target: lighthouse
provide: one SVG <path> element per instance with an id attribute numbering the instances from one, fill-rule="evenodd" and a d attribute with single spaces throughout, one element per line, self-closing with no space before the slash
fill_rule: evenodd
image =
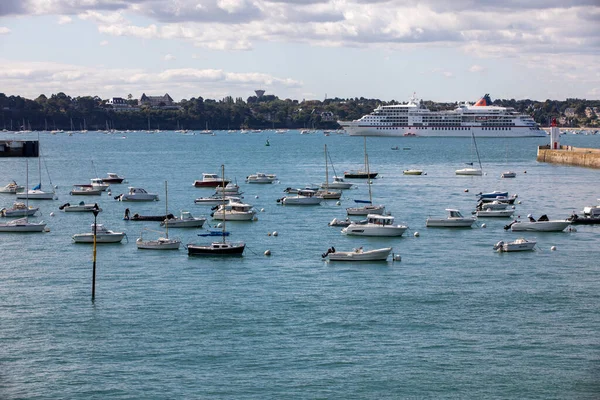
<path id="1" fill-rule="evenodd" d="M 559 138 L 560 135 L 560 131 L 557 125 L 556 118 L 552 118 L 550 134 L 550 147 L 555 150 L 560 149 Z"/>

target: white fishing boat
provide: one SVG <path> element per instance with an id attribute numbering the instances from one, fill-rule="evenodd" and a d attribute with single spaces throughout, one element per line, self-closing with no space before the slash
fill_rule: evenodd
<path id="1" fill-rule="evenodd" d="M 73 189 L 70 192 L 71 195 L 101 195 L 102 190 L 97 188 L 94 188 L 94 186 L 90 184 L 75 184 L 77 185 L 73 185 Z"/>
<path id="2" fill-rule="evenodd" d="M 536 221 L 531 215 L 528 215 L 529 220 L 520 220 L 514 221 L 510 224 L 504 227 L 507 229 L 511 228 L 511 231 L 527 231 L 550 232 L 558 232 L 562 231 L 568 227 L 572 222 L 568 220 L 549 220 L 547 216 L 543 215 Z"/>
<path id="3" fill-rule="evenodd" d="M 40 209 L 38 207 L 29 206 L 24 203 L 20 202 L 15 202 L 11 208 L 4 208 L 0 209 L 0 215 L 4 217 L 19 217 L 32 216 Z"/>
<path id="4" fill-rule="evenodd" d="M 241 221 L 252 221 L 256 213 L 252 205 L 243 203 L 233 202 L 227 204 L 219 205 L 216 211 L 214 211 L 211 215 L 214 220 Z"/>
<path id="5" fill-rule="evenodd" d="M 277 199 L 277 202 L 280 202 L 284 205 L 319 205 L 323 201 L 323 197 L 320 197 L 315 194 L 318 192 L 311 190 L 298 190 L 295 195 L 285 196 L 281 199 Z"/>
<path id="6" fill-rule="evenodd" d="M 76 243 L 94 243 L 94 225 L 96 229 L 96 243 L 120 243 L 126 235 L 122 232 L 116 232 L 109 230 L 102 224 L 91 224 L 91 232 L 85 233 L 76 234 L 72 236 L 72 240 Z"/>
<path id="7" fill-rule="evenodd" d="M 222 226 L 221 241 L 211 243 L 206 245 L 192 244 L 187 244 L 188 256 L 242 256 L 245 248 L 245 243 L 243 242 L 234 243 L 225 240 L 226 234 L 226 221 L 230 219 L 226 217 L 226 209 L 221 205 L 222 220 L 223 220 Z M 224 176 L 224 165 L 221 166 L 222 172 L 222 176 Z"/>
<path id="8" fill-rule="evenodd" d="M 91 184 L 91 186 L 95 189 L 102 191 L 106 191 L 110 186 L 108 183 L 104 183 L 102 179 L 100 178 L 92 178 L 91 180 L 90 178 Z"/>
<path id="9" fill-rule="evenodd" d="M 426 218 L 426 226 L 429 227 L 471 227 L 475 223 L 476 219 L 475 217 L 465 217 L 461 214 L 459 210 L 453 209 L 446 209 L 448 216 L 445 218 Z"/>
<path id="10" fill-rule="evenodd" d="M 16 233 L 25 232 L 42 232 L 46 230 L 46 225 L 43 221 L 38 223 L 33 223 L 28 221 L 28 217 L 27 215 L 22 218 L 17 219 L 4 223 L 0 223 L 0 232 L 12 232 Z M 28 187 L 28 183 L 28 161 L 26 161 L 26 183 Z M 26 195 L 26 200 L 25 209 L 28 210 L 29 208 L 28 198 Z"/>
<path id="11" fill-rule="evenodd" d="M 366 236 L 393 237 L 401 236 L 408 228 L 408 226 L 394 223 L 395 218 L 392 216 L 387 216 L 375 214 L 368 214 L 366 223 L 352 223 L 341 231 L 343 233 L 347 235 Z"/>
<path id="12" fill-rule="evenodd" d="M 477 210 L 475 214 L 477 218 L 486 217 L 510 217 L 514 214 L 514 210 L 511 209 L 507 210 L 496 210 L 488 208 L 486 208 L 482 210 Z"/>
<path id="13" fill-rule="evenodd" d="M 25 187 L 17 184 L 14 180 L 9 183 L 3 187 L 0 188 L 0 193 L 14 194 L 22 192 L 25 190 Z"/>
<path id="14" fill-rule="evenodd" d="M 250 175 L 246 177 L 246 183 L 261 184 L 268 184 L 273 183 L 276 179 L 276 175 L 274 174 L 267 174 L 258 172 L 258 173 Z"/>
<path id="15" fill-rule="evenodd" d="M 391 247 L 369 250 L 364 250 L 362 247 L 354 249 L 351 251 L 338 251 L 333 248 L 328 249 L 326 253 L 322 254 L 322 258 L 326 258 L 330 261 L 386 261 L 392 250 Z"/>
<path id="16" fill-rule="evenodd" d="M 188 211 L 181 211 L 180 216 L 164 220 L 159 224 L 162 226 L 167 226 L 171 228 L 201 228 L 206 221 L 207 218 L 195 217 Z"/>
<path id="17" fill-rule="evenodd" d="M 59 205 L 59 209 L 65 212 L 91 212 L 95 211 L 101 212 L 102 208 L 99 207 L 97 203 L 86 203 L 82 201 L 75 205 L 71 205 L 70 203 L 66 203 L 60 206 Z"/>
<path id="18" fill-rule="evenodd" d="M 229 180 L 219 177 L 218 174 L 208 173 L 202 173 L 202 180 L 194 180 L 194 187 L 206 187 L 213 188 L 221 186 L 226 185 L 230 182 Z"/>
<path id="19" fill-rule="evenodd" d="M 230 182 L 223 187 L 223 186 L 219 186 L 215 188 L 215 192 L 214 196 L 239 196 L 244 193 L 240 191 L 240 187 L 237 183 Z"/>
<path id="20" fill-rule="evenodd" d="M 117 196 L 118 200 L 123 201 L 158 201 L 159 199 L 158 194 L 148 193 L 145 189 L 137 187 L 128 187 L 128 193 Z"/>
<path id="21" fill-rule="evenodd" d="M 536 241 L 530 240 L 523 238 L 519 238 L 512 242 L 505 243 L 504 241 L 500 241 L 493 246 L 493 249 L 502 252 L 528 251 L 533 250 L 536 244 Z"/>

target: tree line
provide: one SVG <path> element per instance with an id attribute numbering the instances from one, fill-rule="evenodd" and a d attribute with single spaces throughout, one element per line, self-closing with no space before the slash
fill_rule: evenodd
<path id="1" fill-rule="evenodd" d="M 206 99 L 200 96 L 181 100 L 176 108 L 169 108 L 142 106 L 137 108 L 137 102 L 129 97 L 128 103 L 136 106 L 132 111 L 120 111 L 98 96 L 84 96 L 72 97 L 60 92 L 47 97 L 43 94 L 32 100 L 19 96 L 0 94 L 1 128 L 8 130 L 106 130 L 110 129 L 125 130 L 161 129 L 165 130 L 186 129 L 190 130 L 269 129 L 338 129 L 337 120 L 353 120 L 371 112 L 376 106 L 403 103 L 394 100 L 387 102 L 376 99 L 358 98 L 314 100 L 283 100 L 273 95 L 251 96 L 246 99 L 227 97 L 220 100 Z M 570 99 L 563 101 L 552 100 L 538 101 L 533 100 L 495 99 L 493 105 L 512 107 L 522 113 L 530 115 L 543 126 L 548 126 L 553 119 L 563 117 L 566 109 L 571 108 L 575 110 L 575 117 L 571 117 L 566 123 L 570 126 L 600 126 L 597 115 L 585 116 L 586 108 L 600 107 L 600 100 Z M 454 109 L 458 103 L 438 103 L 423 100 L 423 105 L 433 111 Z"/>

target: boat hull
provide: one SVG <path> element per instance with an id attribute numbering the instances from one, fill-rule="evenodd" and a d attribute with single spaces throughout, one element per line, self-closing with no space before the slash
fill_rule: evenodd
<path id="1" fill-rule="evenodd" d="M 549 232 L 558 232 L 562 231 L 568 227 L 571 223 L 571 221 L 566 221 L 557 220 L 553 221 L 535 221 L 537 222 L 521 221 L 517 222 L 511 225 L 511 231 L 526 231 Z"/>
<path id="2" fill-rule="evenodd" d="M 12 232 L 17 233 L 38 232 L 42 232 L 45 230 L 46 224 L 38 224 L 26 223 L 24 224 L 13 224 L 15 225 L 7 224 L 0 224 L 0 232 Z"/>
<path id="3" fill-rule="evenodd" d="M 253 213 L 228 213 L 226 212 L 224 216 L 222 211 L 216 211 L 212 217 L 214 220 L 237 221 L 251 221 L 253 218 L 255 214 Z"/>
<path id="4" fill-rule="evenodd" d="M 194 186 L 199 188 L 206 187 L 211 188 L 215 188 L 221 186 L 225 186 L 231 181 L 227 180 L 223 181 L 221 180 L 207 181 L 198 180 L 194 181 Z"/>
<path id="5" fill-rule="evenodd" d="M 171 228 L 201 228 L 205 222 L 207 220 L 203 218 L 202 219 L 198 218 L 200 219 L 188 220 L 169 220 L 168 223 L 168 227 Z M 160 225 L 165 226 L 164 220 Z"/>
<path id="6" fill-rule="evenodd" d="M 40 209 L 38 208 L 31 207 L 27 209 L 8 209 L 0 210 L 0 215 L 4 216 L 5 217 L 21 217 L 32 216 Z"/>
<path id="7" fill-rule="evenodd" d="M 463 168 L 465 169 L 460 169 L 455 171 L 455 174 L 461 176 L 482 176 L 482 172 L 480 169 L 470 168 Z"/>
<path id="8" fill-rule="evenodd" d="M 29 190 L 28 194 L 23 192 L 22 193 L 18 193 L 16 196 L 17 199 L 44 200 L 54 200 L 55 193 L 53 192 L 45 192 L 38 190 Z"/>
<path id="9" fill-rule="evenodd" d="M 476 212 L 476 215 L 478 218 L 483 217 L 509 217 L 513 215 L 514 214 L 514 210 L 489 210 L 485 209 L 487 210 L 481 210 Z"/>
<path id="10" fill-rule="evenodd" d="M 382 215 L 385 211 L 385 207 L 383 206 L 366 206 L 364 207 L 357 207 L 347 208 L 346 210 L 348 215 L 361 216 L 365 216 L 369 214 L 375 214 Z"/>
<path id="11" fill-rule="evenodd" d="M 338 251 L 331 253 L 331 252 L 327 254 L 327 258 L 331 261 L 386 261 L 393 248 L 389 247 L 389 248 L 376 249 L 367 251 L 363 251 L 359 249 L 352 251 Z"/>
<path id="12" fill-rule="evenodd" d="M 205 246 L 189 244 L 187 247 L 189 256 L 242 256 L 245 248 L 245 244 L 243 243 L 239 244 L 216 242 L 209 245 L 205 245 Z"/>
<path id="13" fill-rule="evenodd" d="M 374 179 L 378 176 L 378 172 L 368 172 L 370 173 L 359 171 L 351 171 L 349 172 L 344 172 L 344 178 L 347 179 Z"/>
<path id="14" fill-rule="evenodd" d="M 438 219 L 428 218 L 426 221 L 426 227 L 437 227 L 460 228 L 470 228 L 474 224 L 476 220 L 471 218 L 461 219 Z"/>
<path id="15" fill-rule="evenodd" d="M 371 126 L 358 124 L 354 121 L 337 121 L 342 126 L 349 136 L 381 136 L 388 137 L 411 136 L 436 137 L 471 137 L 473 133 L 476 137 L 546 137 L 547 135 L 543 129 L 532 129 L 528 126 L 522 126 L 512 127 L 508 130 L 485 129 L 479 126 L 469 126 L 468 129 L 455 129 L 455 126 L 450 129 L 444 129 L 429 127 L 423 127 L 403 126 Z"/>
<path id="16" fill-rule="evenodd" d="M 318 205 L 322 202 L 323 198 L 321 197 L 313 196 L 315 197 L 284 197 L 281 202 L 285 205 Z"/>
<path id="17" fill-rule="evenodd" d="M 179 250 L 181 242 L 174 240 L 160 240 L 142 241 L 144 240 L 136 240 L 136 245 L 138 249 L 149 250 Z"/>
<path id="18" fill-rule="evenodd" d="M 96 243 L 120 243 L 126 234 L 122 233 L 115 233 L 113 234 L 100 234 L 96 235 Z M 85 233 L 83 234 L 75 234 L 72 238 L 75 243 L 94 243 L 94 237 L 93 233 Z"/>
<path id="19" fill-rule="evenodd" d="M 352 224 L 342 230 L 342 233 L 353 236 L 360 236 L 383 237 L 396 237 L 401 236 L 407 230 L 407 226 L 384 226 L 373 224 Z"/>

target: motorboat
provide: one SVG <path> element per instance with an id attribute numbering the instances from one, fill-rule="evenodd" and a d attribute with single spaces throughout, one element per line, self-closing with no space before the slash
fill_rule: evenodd
<path id="1" fill-rule="evenodd" d="M 206 218 L 195 217 L 188 211 L 181 211 L 180 216 L 162 221 L 160 224 L 162 227 L 168 225 L 169 228 L 201 228 L 206 221 Z"/>
<path id="2" fill-rule="evenodd" d="M 0 188 L 0 193 L 16 194 L 17 193 L 23 192 L 25 189 L 25 187 L 17 184 L 14 180 L 9 183 L 3 187 Z"/>
<path id="3" fill-rule="evenodd" d="M 343 177 L 334 176 L 333 181 L 328 183 L 326 182 L 322 184 L 321 183 L 321 188 L 329 187 L 329 189 L 349 189 L 354 185 L 351 183 L 345 182 Z"/>
<path id="4" fill-rule="evenodd" d="M 106 177 L 101 179 L 103 183 L 114 184 L 121 184 L 124 180 L 125 178 L 120 176 L 116 173 L 108 172 Z"/>
<path id="5" fill-rule="evenodd" d="M 496 202 L 508 204 L 514 204 L 517 198 L 517 195 L 513 195 L 509 197 L 504 196 L 500 196 L 493 198 L 481 198 L 477 200 L 481 203 L 487 204 L 486 203 Z"/>
<path id="6" fill-rule="evenodd" d="M 595 205 L 597 206 L 592 206 L 584 207 L 582 212 L 585 217 L 600 217 L 600 205 Z M 597 200 L 600 201 L 600 199 Z"/>
<path id="7" fill-rule="evenodd" d="M 111 186 L 107 183 L 103 182 L 104 181 L 100 178 L 92 178 L 91 180 L 90 178 L 91 184 L 91 185 L 94 189 L 98 189 L 101 191 L 105 191 Z"/>
<path id="8" fill-rule="evenodd" d="M 346 227 L 350 225 L 350 224 L 354 222 L 352 221 L 348 218 L 343 219 L 333 218 L 328 224 L 329 226 L 340 227 Z"/>
<path id="9" fill-rule="evenodd" d="M 407 169 L 409 170 L 404 170 L 403 173 L 405 175 L 421 175 L 423 174 L 423 170 L 417 169 Z"/>
<path id="10" fill-rule="evenodd" d="M 188 256 L 242 256 L 245 248 L 245 243 L 234 243 L 223 241 L 219 242 L 213 242 L 207 245 L 187 244 Z"/>
<path id="11" fill-rule="evenodd" d="M 453 209 L 446 209 L 448 216 L 445 218 L 426 218 L 426 227 L 471 227 L 475 223 L 476 219 L 475 217 L 465 217 L 461 214 L 459 210 Z"/>
<path id="12" fill-rule="evenodd" d="M 335 200 L 340 199 L 342 194 L 341 191 L 329 190 L 328 190 L 322 189 L 324 190 L 320 190 L 316 191 L 315 196 L 320 197 L 324 199 Z"/>
<path id="13" fill-rule="evenodd" d="M 227 204 L 219 205 L 217 209 L 211 215 L 214 220 L 241 221 L 249 221 L 253 219 L 256 213 L 256 212 L 253 208 L 253 206 L 248 204 L 235 202 L 231 202 Z"/>
<path id="14" fill-rule="evenodd" d="M 316 192 L 321 188 L 314 186 L 310 186 L 308 185 L 303 188 L 295 188 L 289 187 L 283 190 L 285 191 L 282 192 L 289 194 L 296 194 L 300 191 L 312 191 Z"/>
<path id="15" fill-rule="evenodd" d="M 322 254 L 322 258 L 326 258 L 330 261 L 386 261 L 392 250 L 391 247 L 369 250 L 365 250 L 361 247 L 354 249 L 351 251 L 337 251 L 333 248 L 328 249 L 326 253 Z"/>
<path id="16" fill-rule="evenodd" d="M 479 201 L 476 208 L 478 210 L 504 210 L 508 207 L 509 203 L 496 200 L 494 200 L 490 202 Z"/>
<path id="17" fill-rule="evenodd" d="M 550 220 L 546 215 L 542 215 L 537 221 L 529 214 L 528 216 L 528 220 L 516 220 L 506 226 L 505 225 L 505 229 L 511 229 L 511 231 L 528 231 L 551 232 L 558 232 L 562 231 L 568 227 L 572 222 L 568 220 Z"/>
<path id="18" fill-rule="evenodd" d="M 501 178 L 516 178 L 516 172 L 512 171 L 506 171 L 501 174 Z"/>
<path id="19" fill-rule="evenodd" d="M 207 187 L 214 188 L 220 186 L 225 186 L 231 181 L 220 177 L 216 174 L 208 173 L 202 173 L 202 180 L 194 180 L 194 187 Z"/>
<path id="20" fill-rule="evenodd" d="M 27 217 L 17 219 L 4 223 L 0 223 L 0 232 L 12 232 L 16 233 L 25 232 L 42 232 L 45 230 L 46 224 L 42 222 L 37 223 L 33 223 L 28 221 Z"/>
<path id="21" fill-rule="evenodd" d="M 584 208 L 582 212 L 584 216 L 580 216 L 574 213 L 568 218 L 573 224 L 600 224 L 600 204 L 595 206 L 589 206 Z"/>
<path id="22" fill-rule="evenodd" d="M 100 224 L 91 224 L 91 232 L 87 233 L 76 234 L 72 236 L 72 240 L 76 243 L 94 243 L 94 227 L 95 229 L 96 243 L 120 243 L 126 234 L 122 232 L 116 232 L 107 229 L 104 225 Z"/>
<path id="23" fill-rule="evenodd" d="M 482 171 L 481 169 L 470 167 L 465 168 L 459 169 L 455 171 L 455 174 L 461 176 L 482 176 Z"/>
<path id="24" fill-rule="evenodd" d="M 272 183 L 276 180 L 276 176 L 275 174 L 255 173 L 257 174 L 253 174 L 246 177 L 246 183 L 263 184 L 268 184 Z"/>
<path id="25" fill-rule="evenodd" d="M 75 205 L 71 205 L 70 203 L 66 203 L 60 206 L 59 205 L 59 209 L 65 212 L 91 212 L 96 211 L 101 212 L 102 208 L 99 207 L 97 203 L 92 204 L 90 203 L 85 203 L 82 201 Z"/>
<path id="26" fill-rule="evenodd" d="M 316 195 L 317 192 L 310 190 L 298 190 L 296 194 L 291 196 L 285 196 L 277 201 L 284 205 L 319 205 L 323 200 L 323 198 Z"/>
<path id="27" fill-rule="evenodd" d="M 128 193 L 117 196 L 118 200 L 123 201 L 158 201 L 159 199 L 158 194 L 148 193 L 145 189 L 136 187 L 128 187 Z"/>
<path id="28" fill-rule="evenodd" d="M 92 185 L 90 184 L 76 184 L 78 185 L 73 185 L 73 189 L 70 192 L 71 195 L 101 195 L 102 191 L 102 189 L 96 188 Z"/>
<path id="29" fill-rule="evenodd" d="M 212 206 L 217 206 L 223 204 L 227 204 L 230 202 L 242 202 L 240 197 L 227 196 L 219 195 L 215 194 L 215 195 L 208 197 L 201 197 L 194 200 L 195 204 L 201 205 Z"/>
<path id="30" fill-rule="evenodd" d="M 18 217 L 33 216 L 39 209 L 39 207 L 28 206 L 24 203 L 20 202 L 15 202 L 11 208 L 4 208 L 0 209 L 0 215 L 4 217 Z"/>
<path id="31" fill-rule="evenodd" d="M 507 210 L 494 210 L 489 208 L 485 208 L 485 209 L 476 211 L 475 214 L 478 218 L 483 217 L 510 217 L 514 214 L 514 210 L 511 209 Z"/>
<path id="32" fill-rule="evenodd" d="M 235 183 L 229 182 L 225 187 L 221 186 L 216 187 L 215 190 L 215 194 L 213 195 L 226 196 L 239 196 L 244 193 L 240 191 L 240 186 Z"/>
<path id="33" fill-rule="evenodd" d="M 476 195 L 478 196 L 478 200 L 487 199 L 491 199 L 504 198 L 508 197 L 508 192 L 496 191 L 492 191 L 494 192 L 484 193 L 480 192 L 480 193 Z"/>
<path id="34" fill-rule="evenodd" d="M 368 205 L 357 207 L 350 207 L 346 209 L 347 215 L 361 216 L 365 216 L 371 214 L 378 214 L 382 215 L 385 211 L 385 205 L 380 205 L 366 204 Z"/>
<path id="35" fill-rule="evenodd" d="M 512 242 L 505 243 L 504 241 L 500 241 L 494 245 L 493 249 L 502 252 L 528 251 L 533 250 L 536 244 L 536 241 L 530 240 L 523 238 L 519 238 Z"/>
<path id="36" fill-rule="evenodd" d="M 341 231 L 343 233 L 347 235 L 366 236 L 392 237 L 401 236 L 408 228 L 408 226 L 394 223 L 395 218 L 392 216 L 387 216 L 375 214 L 368 214 L 366 223 L 352 223 Z"/>

